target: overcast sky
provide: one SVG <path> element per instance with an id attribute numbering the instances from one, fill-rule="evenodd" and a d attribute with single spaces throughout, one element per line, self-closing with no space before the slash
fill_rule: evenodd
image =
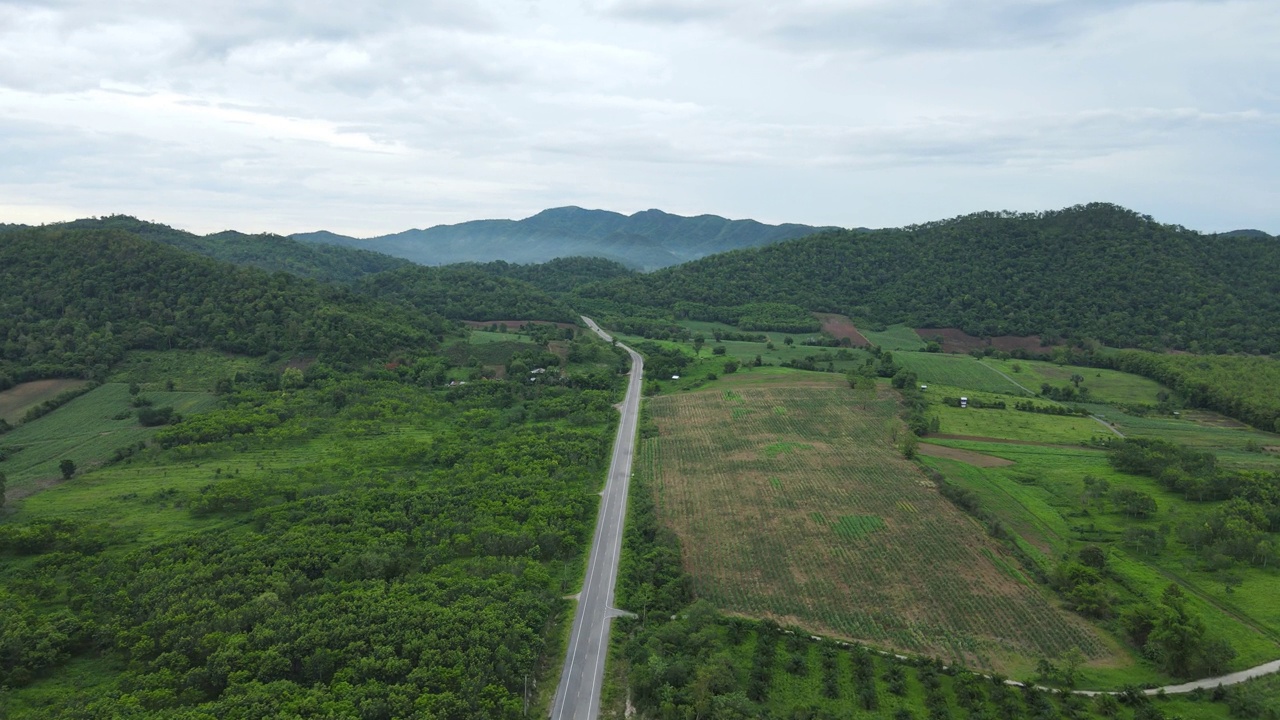
<path id="1" fill-rule="evenodd" d="M 1280 3 L 1275 0 L 792 0 L 497 0 L 469 3 L 458 0 L 0 0 L 0 221 L 38 223 L 121 212 L 199 232 L 228 229 L 287 233 L 321 228 L 361 236 L 481 218 L 521 218 L 548 207 L 575 205 L 629 213 L 648 208 L 779 222 L 882 227 L 937 219 L 980 210 L 1042 210 L 1101 199 L 1205 232 L 1249 226 L 1280 234 Z"/>

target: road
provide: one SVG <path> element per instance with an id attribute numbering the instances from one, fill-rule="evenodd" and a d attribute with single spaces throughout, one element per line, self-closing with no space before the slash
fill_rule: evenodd
<path id="1" fill-rule="evenodd" d="M 619 344 L 631 356 L 631 370 L 614 447 L 612 461 L 603 491 L 597 523 L 582 590 L 579 596 L 565 661 L 551 712 L 552 720 L 594 720 L 598 717 L 602 684 L 612 618 L 622 614 L 612 606 L 620 556 L 628 491 L 637 430 L 643 367 L 642 357 L 630 348 Z M 598 327 L 594 321 L 584 316 L 585 323 L 607 342 L 613 338 Z"/>

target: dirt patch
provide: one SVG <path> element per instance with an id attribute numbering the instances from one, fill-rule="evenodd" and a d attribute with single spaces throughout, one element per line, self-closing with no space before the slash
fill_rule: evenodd
<path id="1" fill-rule="evenodd" d="M 840 340 L 848 340 L 851 346 L 858 347 L 870 347 L 871 343 L 860 333 L 849 318 L 842 315 L 827 313 L 813 313 L 821 321 L 821 330 Z"/>
<path id="2" fill-rule="evenodd" d="M 506 327 L 508 331 L 517 330 L 527 325 L 553 325 L 559 328 L 572 328 L 577 327 L 571 323 L 555 322 L 536 320 L 508 320 L 474 321 L 467 320 L 461 322 L 468 327 L 475 329 L 485 330 L 495 325 Z"/>
<path id="3" fill-rule="evenodd" d="M 64 392 L 84 386 L 88 381 L 76 379 L 49 379 L 22 383 L 0 393 L 0 417 L 13 424 L 20 420 L 27 410 Z"/>
<path id="4" fill-rule="evenodd" d="M 1004 336 L 984 337 L 972 336 L 957 328 L 920 328 L 915 331 L 924 341 L 934 341 L 941 338 L 942 351 L 950 353 L 966 353 L 976 350 L 984 350 L 988 348 L 1006 352 L 1021 350 L 1033 355 L 1047 354 L 1060 345 L 1044 345 L 1040 336 Z"/>
<path id="5" fill-rule="evenodd" d="M 922 443 L 917 446 L 918 453 L 928 456 L 955 460 L 979 467 L 1001 467 L 1015 464 L 1010 460 L 961 449 Z"/>

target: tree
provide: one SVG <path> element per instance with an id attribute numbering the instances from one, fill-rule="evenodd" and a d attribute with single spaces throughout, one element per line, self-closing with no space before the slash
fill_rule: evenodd
<path id="1" fill-rule="evenodd" d="M 60 470 L 64 480 L 69 480 L 75 473 L 77 468 L 75 463 L 70 459 L 63 459 L 59 465 Z"/>
<path id="2" fill-rule="evenodd" d="M 4 506 L 5 502 L 5 498 L 6 484 L 7 478 L 4 472 L 0 472 L 0 509 Z"/>
<path id="3" fill-rule="evenodd" d="M 1074 374 L 1074 373 L 1070 376 L 1070 380 L 1078 391 L 1080 383 L 1084 381 L 1084 377 L 1079 374 Z"/>
<path id="4" fill-rule="evenodd" d="M 695 350 L 695 355 L 699 355 L 701 350 L 705 343 L 705 337 L 701 334 L 699 334 L 694 337 L 693 341 L 693 345 Z"/>
<path id="5" fill-rule="evenodd" d="M 793 345 L 794 341 L 791 336 L 785 336 L 784 339 L 784 344 L 788 346 L 789 347 Z"/>
<path id="6" fill-rule="evenodd" d="M 726 374 L 730 374 L 736 372 L 740 364 L 735 360 L 729 360 L 724 363 L 723 369 Z"/>

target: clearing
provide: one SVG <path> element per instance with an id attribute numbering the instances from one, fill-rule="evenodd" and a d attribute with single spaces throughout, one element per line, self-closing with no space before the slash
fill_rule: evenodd
<path id="1" fill-rule="evenodd" d="M 11 424 L 16 424 L 21 420 L 28 410 L 65 392 L 83 387 L 88 381 L 72 379 L 48 379 L 22 383 L 0 393 L 0 418 Z"/>
<path id="2" fill-rule="evenodd" d="M 637 470 L 650 475 L 661 519 L 678 533 L 697 594 L 730 613 L 773 618 L 811 630 L 909 652 L 929 654 L 1004 673 L 1029 671 L 1039 657 L 1055 657 L 1076 646 L 1097 663 L 1129 662 L 1083 620 L 1058 608 L 976 524 L 944 499 L 918 466 L 900 457 L 893 436 L 902 431 L 896 399 L 887 388 L 854 392 L 840 377 L 797 372 L 804 385 L 791 385 L 779 376 L 766 383 L 725 379 L 711 389 L 652 398 L 649 408 L 660 435 L 642 444 Z"/>

